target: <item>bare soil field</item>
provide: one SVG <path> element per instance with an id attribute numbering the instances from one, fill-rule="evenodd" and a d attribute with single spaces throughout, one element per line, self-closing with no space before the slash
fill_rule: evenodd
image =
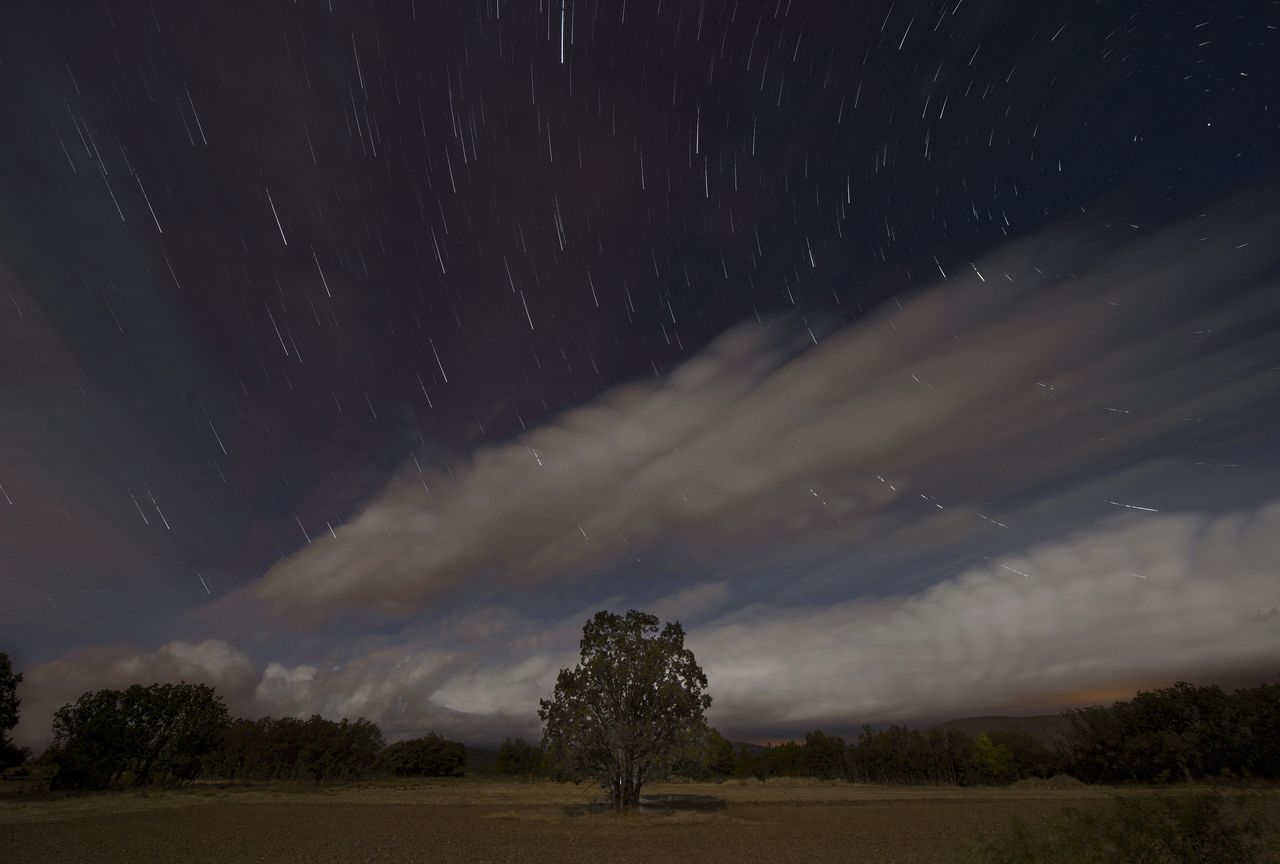
<path id="1" fill-rule="evenodd" d="M 0 864 L 226 862 L 320 862 L 568 862 L 648 862 L 668 860 L 707 862 L 949 862 L 973 842 L 1004 832 L 1016 819 L 1034 827 L 1067 807 L 1088 811 L 1109 807 L 1116 794 L 1143 795 L 1151 791 L 1039 787 L 987 789 L 950 789 L 781 781 L 710 784 L 655 784 L 644 789 L 651 805 L 640 812 L 616 815 L 599 806 L 599 790 L 587 785 L 466 780 L 387 782 L 311 790 L 274 786 L 247 787 L 200 784 L 181 790 L 146 794 L 125 792 L 54 798 L 9 795 L 0 799 Z M 1271 825 L 1280 825 L 1280 792 L 1260 793 Z"/>

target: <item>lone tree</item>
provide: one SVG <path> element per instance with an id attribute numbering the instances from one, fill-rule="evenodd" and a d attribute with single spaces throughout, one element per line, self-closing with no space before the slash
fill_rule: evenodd
<path id="1" fill-rule="evenodd" d="M 641 786 L 668 763 L 680 744 L 705 730 L 704 712 L 712 701 L 706 693 L 707 679 L 691 651 L 684 647 L 684 632 L 679 622 L 666 624 L 659 633 L 658 617 L 632 610 L 624 616 L 601 610 L 585 624 L 580 647 L 582 657 L 576 669 L 561 669 L 552 699 L 540 701 L 539 717 L 545 722 L 544 749 L 564 760 L 571 771 L 596 777 L 609 791 L 615 808 L 638 805 Z"/>

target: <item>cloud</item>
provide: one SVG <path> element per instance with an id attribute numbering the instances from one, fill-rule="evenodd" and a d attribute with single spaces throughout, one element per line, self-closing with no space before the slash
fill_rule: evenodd
<path id="1" fill-rule="evenodd" d="M 122 688 L 132 685 L 184 681 L 214 685 L 233 710 L 248 709 L 258 673 L 248 654 L 224 641 L 209 639 L 201 642 L 172 641 L 153 651 L 140 653 L 126 645 L 97 646 L 72 652 L 62 659 L 23 670 L 24 679 L 19 695 L 22 700 L 20 722 L 14 733 L 17 743 L 40 745 L 48 741 L 51 718 L 58 708 L 77 699 L 83 692 L 106 688 Z"/>
<path id="2" fill-rule="evenodd" d="M 692 633 L 690 642 L 713 684 L 715 721 L 735 729 L 845 727 L 857 722 L 1026 709 L 1052 710 L 1105 686 L 1124 693 L 1181 679 L 1267 669 L 1280 655 L 1280 625 L 1259 615 L 1280 602 L 1274 562 L 1280 559 L 1280 505 L 1279 501 L 1259 510 L 1212 517 L 1202 514 L 1123 516 L 1099 527 L 997 559 L 919 592 L 875 600 L 853 600 L 824 608 L 754 606 L 736 611 Z"/>
<path id="3" fill-rule="evenodd" d="M 1274 561 L 1280 560 L 1280 501 L 1265 507 L 1217 516 L 1190 513 L 1121 515 L 1091 529 L 998 558 L 920 591 L 814 607 L 755 603 L 688 628 L 688 642 L 707 673 L 714 701 L 709 719 L 732 736 L 794 735 L 816 727 L 839 730 L 870 722 L 1000 711 L 1048 710 L 1094 701 L 1101 689 L 1123 696 L 1137 688 L 1269 669 L 1280 654 L 1280 619 L 1262 614 L 1280 604 Z M 18 741 L 42 742 L 53 707 L 87 689 L 153 680 L 200 680 L 217 685 L 240 715 L 370 717 L 391 740 L 435 731 L 473 742 L 492 742 L 508 735 L 538 736 L 537 703 L 552 691 L 557 671 L 576 662 L 576 641 L 591 608 L 629 606 L 627 598 L 609 598 L 550 622 L 489 609 L 486 627 L 469 631 L 458 622 L 411 629 L 370 649 L 357 639 L 335 646 L 333 657 L 291 666 L 273 660 L 259 674 L 243 652 L 221 642 L 172 643 L 146 655 L 99 648 L 29 670 L 23 689 L 24 715 Z M 705 582 L 664 597 L 648 607 L 672 615 L 720 609 L 730 600 L 722 582 Z"/>
<path id="4" fill-rule="evenodd" d="M 687 623 L 690 619 L 704 618 L 710 613 L 720 610 L 729 603 L 731 596 L 730 582 L 725 579 L 704 581 L 684 588 L 667 597 L 645 604 L 645 610 L 663 620 L 680 620 Z"/>
<path id="5" fill-rule="evenodd" d="M 869 722 L 1006 710 L 1049 710 L 1090 700 L 1089 694 L 1105 687 L 1121 694 L 1182 679 L 1261 670 L 1280 656 L 1280 625 L 1256 614 L 1280 604 L 1274 562 L 1280 559 L 1280 505 L 1279 501 L 1257 510 L 1229 514 L 1121 515 L 1100 526 L 998 558 L 918 592 L 811 607 L 756 603 L 689 628 L 688 642 L 709 676 L 714 724 L 741 736 L 779 729 L 793 735 L 818 726 L 836 729 Z M 584 611 L 556 621 L 547 640 L 540 622 L 513 623 L 502 640 L 451 653 L 425 652 L 420 645 L 388 646 L 327 676 L 317 676 L 295 708 L 356 710 L 404 731 L 440 727 L 463 737 L 536 734 L 536 701 L 550 694 L 558 669 L 573 664 Z M 674 612 L 694 597 L 715 597 L 716 607 L 725 602 L 720 583 L 706 583 L 661 600 L 650 608 Z"/>
<path id="6" fill-rule="evenodd" d="M 727 567 L 768 554 L 813 553 L 860 544 L 882 558 L 941 549 L 1002 520 L 983 511 L 991 501 L 1065 492 L 1099 472 L 1119 476 L 1214 431 L 1223 442 L 1242 434 L 1239 421 L 1274 375 L 1259 359 L 1267 350 L 1250 322 L 1276 308 L 1279 292 L 1255 274 L 1276 257 L 1266 238 L 1277 228 L 1275 215 L 1202 219 L 1149 235 L 1128 226 L 1067 227 L 1008 246 L 951 274 L 942 282 L 800 351 L 787 324 L 733 329 L 660 382 L 623 386 L 507 444 L 483 449 L 446 477 L 409 466 L 354 519 L 278 564 L 248 589 L 249 596 L 296 625 L 315 625 L 350 609 L 408 614 L 459 585 L 492 582 L 523 585 L 575 579 L 655 549 L 711 557 Z"/>
<path id="7" fill-rule="evenodd" d="M 287 625 L 311 626 L 359 609 L 407 615 L 399 632 L 360 634 L 339 626 L 260 667 L 229 641 L 172 642 L 155 651 L 98 647 L 28 670 L 19 740 L 38 741 L 54 708 L 88 688 L 185 677 L 219 685 L 236 713 L 370 717 L 392 738 L 433 730 L 477 742 L 537 731 L 536 701 L 549 693 L 558 669 L 573 662 L 581 624 L 596 609 L 638 607 L 683 620 L 712 684 L 712 720 L 734 734 L 980 711 L 1051 709 L 1094 693 L 1263 669 L 1280 655 L 1276 619 L 1256 615 L 1280 604 L 1273 562 L 1280 559 L 1280 512 L 1269 440 L 1276 409 L 1257 394 L 1271 392 L 1280 359 L 1262 321 L 1280 314 L 1280 295 L 1271 281 L 1276 215 L 1199 220 L 1148 235 L 1122 224 L 1097 232 L 1067 228 L 1009 246 L 860 322 L 803 347 L 789 324 L 736 329 L 660 382 L 624 386 L 507 444 L 480 450 L 450 478 L 409 467 L 354 519 L 276 566 L 234 599 L 238 615 L 206 620 L 225 634 L 262 607 Z M 817 607 L 776 591 L 814 561 L 822 562 L 827 598 Z M 666 576 L 621 585 L 600 575 L 640 556 L 662 559 Z M 572 584 L 575 612 L 549 591 L 525 611 L 520 586 L 541 589 Z M 752 592 L 740 573 L 779 567 L 773 593 Z M 436 603 L 458 586 L 475 587 L 489 605 Z M 1218 465 L 1222 450 L 1256 457 L 1242 469 Z M 1211 494 L 1216 477 L 1235 502 Z"/>

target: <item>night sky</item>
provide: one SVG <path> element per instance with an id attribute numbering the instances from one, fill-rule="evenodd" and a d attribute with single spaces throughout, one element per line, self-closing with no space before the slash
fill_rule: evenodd
<path id="1" fill-rule="evenodd" d="M 0 646 L 26 675 L 19 743 L 44 743 L 52 710 L 90 688 L 183 679 L 216 684 L 235 713 L 369 716 L 392 738 L 435 731 L 478 743 L 537 733 L 536 703 L 574 656 L 583 621 L 598 608 L 640 608 L 684 623 L 715 700 L 708 718 L 731 736 L 762 739 L 885 721 L 1056 710 L 1184 680 L 1225 684 L 1275 680 L 1280 660 L 1280 3 L 732 0 L 52 2 L 6 3 L 0 50 Z"/>

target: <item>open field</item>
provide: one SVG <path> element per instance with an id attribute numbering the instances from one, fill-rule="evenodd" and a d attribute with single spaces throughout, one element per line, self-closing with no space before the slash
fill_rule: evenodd
<path id="1" fill-rule="evenodd" d="M 278 786 L 234 787 L 205 784 L 170 792 L 91 794 L 58 799 L 0 798 L 0 861 L 4 864 L 151 862 L 487 862 L 650 862 L 655 860 L 817 862 L 946 862 L 973 841 L 999 834 L 1017 819 L 1034 826 L 1069 806 L 1081 811 L 1106 809 L 1115 795 L 1151 795 L 1151 791 L 1053 787 L 981 789 L 894 787 L 778 781 L 716 784 L 653 784 L 644 793 L 662 806 L 622 817 L 597 809 L 598 790 L 585 785 L 465 780 L 389 782 L 307 790 Z M 1273 827 L 1280 825 L 1280 791 L 1259 792 L 1262 808 Z"/>

